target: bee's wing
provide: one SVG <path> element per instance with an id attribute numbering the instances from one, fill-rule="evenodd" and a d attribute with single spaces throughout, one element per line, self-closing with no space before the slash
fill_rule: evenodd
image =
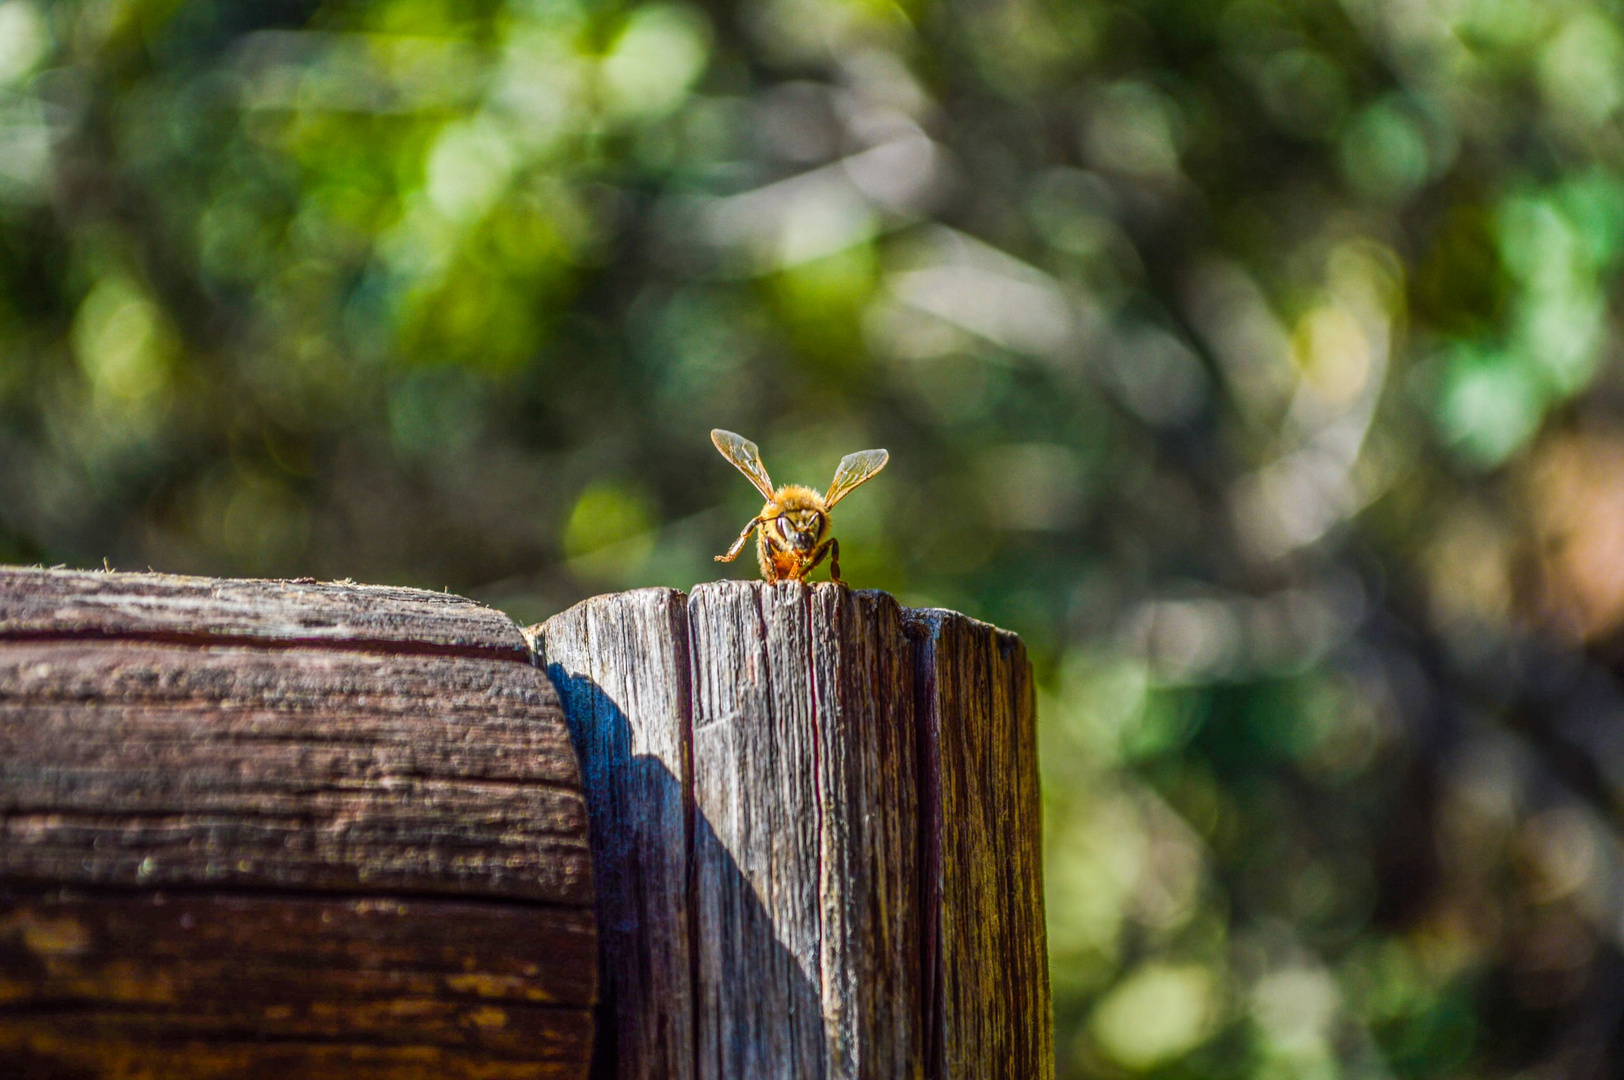
<path id="1" fill-rule="evenodd" d="M 720 429 L 713 429 L 710 434 L 713 442 L 722 455 L 738 468 L 767 499 L 772 499 L 774 492 L 773 484 L 760 458 L 756 444 L 734 433 Z"/>
<path id="2" fill-rule="evenodd" d="M 825 498 L 826 506 L 831 507 L 852 490 L 874 476 L 888 463 L 889 454 L 883 448 L 858 452 L 845 456 L 839 464 Z"/>

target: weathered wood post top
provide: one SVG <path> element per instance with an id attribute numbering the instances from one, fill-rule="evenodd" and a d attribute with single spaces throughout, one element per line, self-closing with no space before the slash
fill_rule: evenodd
<path id="1" fill-rule="evenodd" d="M 600 1045 L 595 1075 L 607 1078 L 937 1078 L 1041 1080 L 1054 1072 L 1041 888 L 1039 812 L 1030 667 L 1019 638 L 953 612 L 902 609 L 890 596 L 828 584 L 720 582 L 683 593 L 653 588 L 591 599 L 526 632 L 559 690 L 582 766 L 591 822 L 602 953 Z"/>

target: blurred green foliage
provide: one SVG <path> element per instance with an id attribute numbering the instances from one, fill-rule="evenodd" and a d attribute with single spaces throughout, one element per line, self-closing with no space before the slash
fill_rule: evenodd
<path id="1" fill-rule="evenodd" d="M 703 581 L 758 498 L 707 442 L 712 425 L 757 439 L 777 480 L 822 484 L 844 452 L 886 445 L 894 463 L 838 513 L 846 577 L 1018 629 L 1039 667 L 1051 957 L 1062 1077 L 1592 1077 L 1624 1069 L 1623 820 L 1624 443 L 1616 300 L 1624 242 L 1624 20 L 1613 0 L 740 0 L 736 3 L 558 0 L 0 0 L 0 559 L 220 574 L 313 575 L 453 588 L 534 620 L 597 590 Z"/>

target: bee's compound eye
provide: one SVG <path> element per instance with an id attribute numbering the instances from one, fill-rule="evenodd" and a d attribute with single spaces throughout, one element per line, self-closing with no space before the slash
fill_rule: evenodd
<path id="1" fill-rule="evenodd" d="M 780 537 L 787 539 L 792 535 L 795 530 L 793 525 L 787 516 L 780 516 L 774 519 L 774 525 L 776 530 Z"/>

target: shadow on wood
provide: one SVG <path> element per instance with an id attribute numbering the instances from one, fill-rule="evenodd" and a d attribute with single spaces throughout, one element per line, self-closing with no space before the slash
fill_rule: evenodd
<path id="1" fill-rule="evenodd" d="M 685 786 L 656 755 L 632 753 L 632 726 L 621 706 L 588 679 L 567 674 L 556 662 L 548 668 L 574 722 L 571 729 L 592 791 L 606 795 L 617 790 L 637 793 L 626 804 L 607 796 L 590 804 L 594 850 L 608 853 L 597 887 L 626 903 L 615 908 L 615 922 L 600 925 L 600 955 L 622 972 L 619 980 L 600 994 L 594 1076 L 621 1075 L 621 1043 L 631 1034 L 641 1075 L 681 1078 L 695 1075 L 692 1012 L 686 1007 L 697 991 L 691 978 L 673 984 L 644 981 L 655 965 L 629 961 L 688 944 L 688 924 L 654 941 L 640 915 L 655 895 L 687 915 L 687 901 L 646 876 L 628 840 L 639 831 L 638 817 L 648 807 L 692 808 Z M 728 1035 L 710 1048 L 715 1057 L 700 1074 L 736 1077 L 825 1075 L 819 992 L 798 961 L 777 939 L 774 922 L 705 816 L 694 814 L 684 836 L 694 864 L 708 867 L 702 888 L 716 905 L 729 909 L 727 922 L 735 930 L 719 954 L 717 981 L 759 989 L 748 1016 L 732 1015 Z M 652 1013 L 659 1015 L 651 1029 L 627 1032 Z M 658 965 L 686 977 L 686 963 Z M 650 1060 L 661 1063 L 658 1071 L 645 1067 Z"/>

